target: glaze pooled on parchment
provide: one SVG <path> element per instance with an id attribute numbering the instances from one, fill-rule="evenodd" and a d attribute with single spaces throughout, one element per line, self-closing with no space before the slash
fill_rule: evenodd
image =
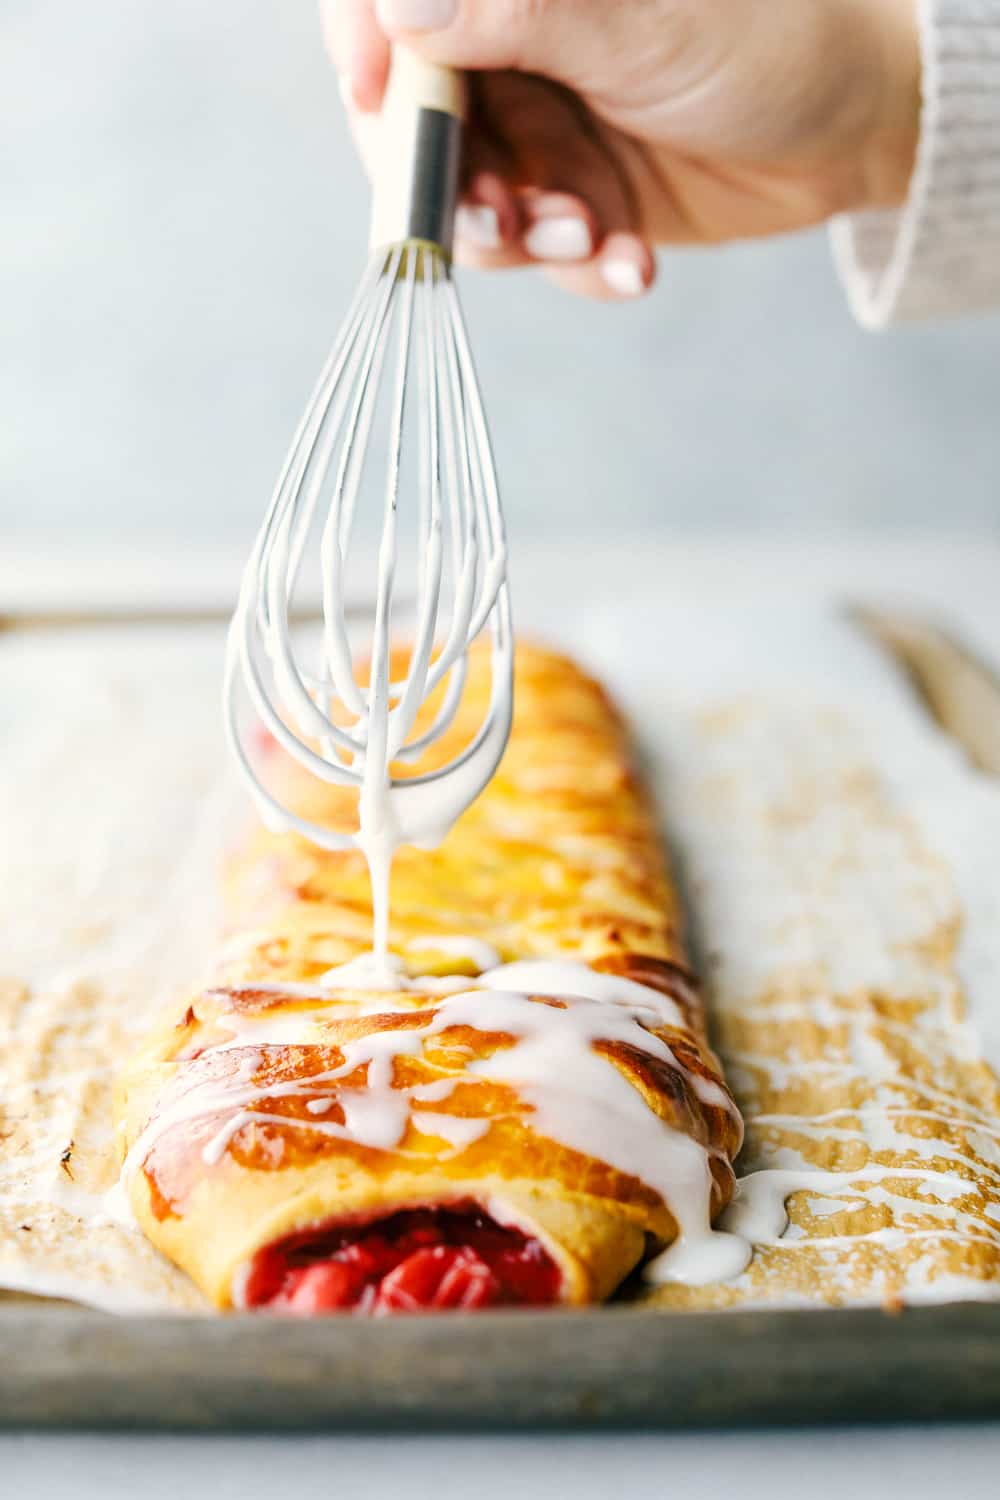
<path id="1" fill-rule="evenodd" d="M 832 698 L 828 660 L 852 659 L 853 704 L 804 713 L 801 700 L 808 687 L 807 647 L 774 645 L 766 700 L 745 696 L 675 717 L 663 786 L 706 949 L 714 1038 L 748 1124 L 740 1182 L 722 1225 L 757 1244 L 753 1265 L 726 1288 L 657 1293 L 660 1304 L 711 1307 L 778 1302 L 919 1302 L 996 1296 L 1000 1271 L 1000 1088 L 984 1056 L 984 1020 L 995 1010 L 1000 974 L 999 930 L 974 919 L 991 888 L 1000 826 L 1000 789 L 965 766 L 955 747 L 927 725 L 883 662 L 845 628 L 832 626 L 811 643 L 811 668 Z"/>

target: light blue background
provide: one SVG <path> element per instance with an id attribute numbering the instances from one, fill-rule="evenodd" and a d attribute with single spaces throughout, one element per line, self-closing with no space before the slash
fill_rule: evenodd
<path id="1" fill-rule="evenodd" d="M 6 147 L 0 262 L 3 538 L 58 545 L 188 537 L 194 542 L 247 544 L 293 425 L 364 261 L 368 195 L 349 148 L 312 3 L 275 0 L 7 0 L 0 22 Z M 821 232 L 775 244 L 663 255 L 660 289 L 643 305 L 599 307 L 575 302 L 528 273 L 463 277 L 463 292 L 496 439 L 509 520 L 516 537 L 698 527 L 825 531 L 867 525 L 997 527 L 1000 318 L 870 336 L 852 325 Z"/>

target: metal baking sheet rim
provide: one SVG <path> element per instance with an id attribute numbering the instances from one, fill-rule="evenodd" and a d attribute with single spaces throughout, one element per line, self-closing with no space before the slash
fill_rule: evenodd
<path id="1" fill-rule="evenodd" d="M 984 1417 L 1000 1414 L 1000 1303 L 957 1303 L 891 1313 L 875 1309 L 682 1313 L 623 1307 L 581 1312 L 487 1313 L 471 1318 L 429 1315 L 379 1322 L 334 1319 L 308 1323 L 264 1317 L 229 1319 L 164 1316 L 114 1317 L 62 1305 L 31 1302 L 0 1309 L 0 1426 L 173 1430 L 437 1430 L 635 1427 L 655 1429 Z"/>

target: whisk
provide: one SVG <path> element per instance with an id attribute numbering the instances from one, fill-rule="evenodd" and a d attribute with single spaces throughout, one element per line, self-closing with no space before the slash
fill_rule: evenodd
<path id="1" fill-rule="evenodd" d="M 370 259 L 353 302 L 294 438 L 244 574 L 229 637 L 224 692 L 228 740 L 267 824 L 295 830 L 325 849 L 362 849 L 371 873 L 374 919 L 373 950 L 379 972 L 387 973 L 389 864 L 399 843 L 433 847 L 492 777 L 508 739 L 512 709 L 513 648 L 503 520 L 487 423 L 450 261 L 464 99 L 462 77 L 397 48 L 379 126 L 381 151 L 375 167 Z M 276 742 L 321 781 L 358 790 L 358 829 L 347 835 L 310 821 L 277 800 L 255 769 L 244 708 L 246 698 Z M 375 470 L 380 481 L 382 513 L 367 686 L 357 680 L 345 601 L 359 581 L 351 562 L 356 519 Z M 452 724 L 464 692 L 470 645 L 487 627 L 491 637 L 489 706 L 474 739 L 445 765 L 399 778 L 392 763 L 420 761 Z M 408 666 L 403 677 L 391 679 L 390 652 L 403 604 L 398 577 L 401 546 L 409 533 L 415 541 L 415 592 L 407 607 Z M 319 558 L 322 584 L 322 632 L 310 643 L 292 630 L 292 615 L 303 569 Z M 414 734 L 418 711 L 437 688 L 440 700 L 429 726 Z"/>

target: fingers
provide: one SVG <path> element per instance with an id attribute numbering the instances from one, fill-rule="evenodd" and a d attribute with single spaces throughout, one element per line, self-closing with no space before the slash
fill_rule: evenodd
<path id="1" fill-rule="evenodd" d="M 656 261 L 649 247 L 634 234 L 616 233 L 606 238 L 595 255 L 588 261 L 572 265 L 547 263 L 544 267 L 547 277 L 566 291 L 600 301 L 627 301 L 637 299 L 652 287 L 656 276 Z"/>
<path id="2" fill-rule="evenodd" d="M 562 281 L 577 284 L 596 296 L 636 296 L 653 280 L 654 264 L 639 235 L 636 206 L 622 161 L 609 147 L 583 105 L 568 90 L 537 77 L 507 71 L 476 76 L 471 93 L 464 206 L 457 219 L 456 257 L 461 263 L 491 268 L 536 264 L 568 271 Z M 609 236 L 612 247 L 639 246 L 602 258 Z"/>
<path id="3" fill-rule="evenodd" d="M 483 232 L 485 216 L 459 218 L 457 256 L 462 263 L 491 268 L 531 265 L 546 268 L 560 285 L 601 300 L 633 298 L 642 294 L 655 280 L 655 262 L 643 234 L 630 178 L 632 170 L 576 97 L 565 89 L 538 78 L 508 71 L 477 78 L 472 97 L 474 126 L 467 144 L 473 163 L 487 152 L 492 171 L 468 178 L 469 196 L 476 199 L 476 184 L 496 180 L 491 192 L 479 201 L 503 204 L 505 215 L 487 226 L 498 235 L 488 240 Z"/>
<path id="4" fill-rule="evenodd" d="M 556 284 L 579 295 L 605 301 L 632 300 L 647 291 L 655 281 L 656 259 L 640 236 L 619 230 L 604 236 L 591 208 L 573 195 L 531 192 L 516 193 L 501 179 L 484 174 L 470 182 L 468 193 L 456 216 L 455 260 L 461 265 L 491 270 L 531 266 L 544 270 Z"/>
<path id="5" fill-rule="evenodd" d="M 455 261 L 488 270 L 522 266 L 543 267 L 561 287 L 604 301 L 639 297 L 655 280 L 655 260 L 640 231 L 629 176 L 578 99 L 567 88 L 511 70 L 478 75 L 472 94 L 462 198 L 456 217 Z M 374 111 L 380 103 L 390 60 L 389 45 L 379 23 L 401 13 L 402 0 L 381 0 L 376 14 L 375 0 L 322 0 L 324 34 L 342 82 L 350 123 L 363 158 L 369 160 Z M 527 12 L 533 9 L 535 26 L 564 15 L 565 0 L 527 7 L 522 0 L 462 0 L 453 23 L 461 46 L 464 26 L 484 40 L 476 56 L 488 66 L 492 57 L 510 59 L 510 28 L 501 24 L 504 16 L 525 25 Z M 410 18 L 419 13 L 428 30 L 454 11 L 449 0 L 421 0 L 416 8 L 408 1 Z M 589 8 L 589 0 L 576 0 L 577 10 Z"/>
<path id="6" fill-rule="evenodd" d="M 457 211 L 455 224 L 456 258 L 466 264 L 493 265 L 510 263 L 504 257 L 517 254 L 524 218 L 519 197 L 507 181 L 496 172 L 480 171 L 471 176 Z"/>
<path id="7" fill-rule="evenodd" d="M 606 22 L 606 9 L 601 0 L 537 0 L 529 5 L 525 0 L 373 0 L 378 23 L 393 40 L 403 40 L 430 59 L 462 68 L 479 69 L 516 68 L 562 78 L 579 72 L 601 48 L 602 16 Z"/>
<path id="8" fill-rule="evenodd" d="M 591 259 L 602 235 L 592 204 L 571 193 L 536 192 L 529 189 L 524 195 L 526 222 L 521 242 L 527 257 L 540 263 L 574 264 Z"/>
<path id="9" fill-rule="evenodd" d="M 595 0 L 573 5 L 570 0 L 547 0 L 544 4 L 526 5 L 523 0 L 319 0 L 324 34 L 338 73 L 351 79 L 352 101 L 359 110 L 367 111 L 379 109 L 388 72 L 390 42 L 400 41 L 431 60 L 478 70 L 513 68 L 569 79 L 587 68 L 604 45 L 601 26 L 585 24 L 588 18 L 601 13 Z"/>
<path id="10" fill-rule="evenodd" d="M 592 259 L 601 234 L 589 206 L 580 199 L 568 194 L 543 193 L 532 189 L 516 191 L 500 179 L 475 178 L 456 216 L 455 260 L 461 264 L 487 269 L 550 264 L 560 265 L 577 264 Z"/>
<path id="11" fill-rule="evenodd" d="M 376 18 L 371 0 L 320 0 L 320 11 L 324 40 L 338 74 L 345 83 L 343 89 L 346 107 L 367 114 L 380 108 L 388 76 L 391 52 L 390 44 Z"/>

